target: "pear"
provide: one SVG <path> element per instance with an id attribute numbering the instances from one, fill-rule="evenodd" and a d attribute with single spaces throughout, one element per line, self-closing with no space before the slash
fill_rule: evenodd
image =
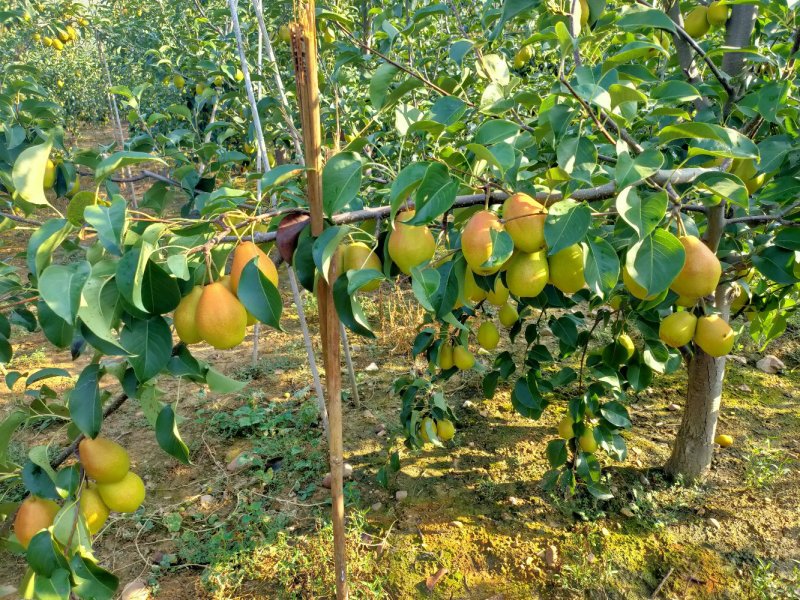
<path id="1" fill-rule="evenodd" d="M 691 11 L 684 19 L 684 29 L 692 38 L 697 39 L 701 38 L 708 32 L 710 25 L 707 16 L 708 8 L 705 6 L 698 6 Z"/>
<path id="2" fill-rule="evenodd" d="M 235 249 L 231 266 L 230 275 L 232 290 L 234 294 L 238 294 L 238 289 L 239 283 L 243 269 L 253 258 L 257 258 L 257 267 L 276 288 L 278 285 L 278 275 L 277 270 L 274 264 L 267 254 L 251 241 L 246 241 L 239 244 Z"/>
<path id="3" fill-rule="evenodd" d="M 197 332 L 207 343 L 218 349 L 228 349 L 236 346 L 243 341 L 246 333 L 247 319 L 247 311 L 238 299 L 221 282 L 215 282 L 204 288 L 196 309 Z"/>
<path id="4" fill-rule="evenodd" d="M 729 324 L 723 318 L 718 315 L 709 315 L 698 318 L 694 339 L 695 344 L 712 357 L 720 357 L 725 356 L 731 352 L 735 341 L 735 335 Z"/>
<path id="5" fill-rule="evenodd" d="M 97 490 L 104 504 L 112 511 L 124 513 L 133 513 L 140 507 L 144 500 L 146 493 L 144 483 L 138 475 L 129 471 L 122 480 L 112 483 L 97 483 Z"/>
<path id="6" fill-rule="evenodd" d="M 709 295 L 716 290 L 722 271 L 720 262 L 714 253 L 698 237 L 687 235 L 678 238 L 685 250 L 685 261 L 683 267 L 669 287 L 681 297 L 690 298 L 699 298 Z"/>
<path id="7" fill-rule="evenodd" d="M 598 448 L 598 444 L 594 436 L 593 428 L 587 425 L 578 440 L 579 446 L 582 451 L 590 454 L 595 452 Z"/>
<path id="8" fill-rule="evenodd" d="M 429 424 L 431 429 L 435 432 L 437 431 L 436 423 L 434 419 L 430 417 L 425 417 L 422 421 L 420 425 L 420 436 L 424 442 L 428 443 L 431 441 L 427 430 Z"/>
<path id="9" fill-rule="evenodd" d="M 647 295 L 647 290 L 637 282 L 629 272 L 626 266 L 623 266 L 622 273 L 623 284 L 631 295 L 640 300 L 647 300 L 647 301 L 655 299 L 658 295 Z"/>
<path id="10" fill-rule="evenodd" d="M 465 269 L 464 290 L 464 298 L 476 304 L 486 299 L 488 295 L 486 291 L 477 284 L 473 272 L 468 268 Z"/>
<path id="11" fill-rule="evenodd" d="M 509 297 L 510 293 L 507 287 L 503 283 L 499 275 L 495 280 L 493 290 L 487 293 L 487 299 L 489 303 L 495 306 L 501 306 L 506 303 Z"/>
<path id="12" fill-rule="evenodd" d="M 416 211 L 410 210 L 397 215 L 394 224 L 394 228 L 389 237 L 388 246 L 389 255 L 401 271 L 407 275 L 411 274 L 411 269 L 429 261 L 435 253 L 436 243 L 432 234 L 426 226 L 417 226 L 405 225 L 404 222 L 412 219 Z"/>
<path id="13" fill-rule="evenodd" d="M 717 27 L 725 25 L 729 17 L 729 6 L 719 1 L 714 1 L 709 5 L 706 17 L 711 27 Z"/>
<path id="14" fill-rule="evenodd" d="M 516 69 L 520 69 L 529 63 L 534 53 L 532 45 L 528 44 L 522 47 L 515 53 L 513 61 L 513 67 Z"/>
<path id="15" fill-rule="evenodd" d="M 483 210 L 474 214 L 465 226 L 461 236 L 461 246 L 464 257 L 471 270 L 476 274 L 487 275 L 497 272 L 501 267 L 503 263 L 498 263 L 491 266 L 483 266 L 492 256 L 494 249 L 492 241 L 492 232 L 502 232 L 504 228 L 498 217 L 489 211 Z"/>
<path id="16" fill-rule="evenodd" d="M 677 348 L 684 346 L 691 342 L 695 333 L 697 322 L 695 315 L 687 311 L 682 311 L 671 314 L 661 321 L 659 328 L 659 336 L 662 341 L 670 347 Z"/>
<path id="17" fill-rule="evenodd" d="M 59 505 L 50 499 L 46 499 L 31 495 L 22 502 L 17 512 L 14 522 L 14 532 L 21 546 L 26 549 L 32 539 L 38 532 L 51 526 L 57 513 L 60 509 Z"/>
<path id="18" fill-rule="evenodd" d="M 573 431 L 573 426 L 574 422 L 569 414 L 567 414 L 562 418 L 558 424 L 557 428 L 559 434 L 563 439 L 568 440 L 576 436 Z"/>
<path id="19" fill-rule="evenodd" d="M 436 428 L 437 436 L 441 441 L 445 442 L 450 441 L 454 437 L 455 431 L 455 426 L 450 420 L 444 419 L 436 422 Z"/>
<path id="20" fill-rule="evenodd" d="M 744 182 L 749 194 L 753 194 L 763 186 L 767 179 L 767 175 L 764 173 L 758 174 L 756 165 L 753 159 L 734 159 L 729 172 L 739 177 Z"/>
<path id="21" fill-rule="evenodd" d="M 438 360 L 439 366 L 442 370 L 446 370 L 450 369 L 454 366 L 453 351 L 453 346 L 446 340 L 442 342 L 439 348 Z"/>
<path id="22" fill-rule="evenodd" d="M 506 281 L 509 291 L 518 297 L 535 297 L 541 293 L 549 279 L 549 270 L 545 250 L 530 253 L 518 252 L 510 258 L 506 271 Z"/>
<path id="23" fill-rule="evenodd" d="M 475 363 L 475 358 L 468 348 L 462 345 L 457 345 L 453 351 L 453 360 L 456 367 L 461 370 L 467 370 L 472 369 Z"/>
<path id="24" fill-rule="evenodd" d="M 92 535 L 96 534 L 100 531 L 107 520 L 109 515 L 109 509 L 105 504 L 96 488 L 91 487 L 83 490 L 80 497 L 80 507 L 89 531 Z"/>
<path id="25" fill-rule="evenodd" d="M 499 315 L 499 319 L 502 325 L 508 328 L 513 326 L 519 319 L 519 315 L 517 309 L 511 303 L 507 302 L 500 308 Z"/>
<path id="26" fill-rule="evenodd" d="M 734 440 L 732 436 L 725 434 L 720 434 L 715 437 L 714 442 L 723 448 L 727 448 L 733 445 Z"/>
<path id="27" fill-rule="evenodd" d="M 340 274 L 343 274 L 350 270 L 376 270 L 382 273 L 382 265 L 380 259 L 371 247 L 362 242 L 355 242 L 346 245 L 342 248 Z M 381 279 L 375 279 L 362 287 L 359 291 L 368 292 L 377 290 L 380 287 Z"/>
<path id="28" fill-rule="evenodd" d="M 96 439 L 84 438 L 78 446 L 80 461 L 87 476 L 99 483 L 110 483 L 120 481 L 128 473 L 130 462 L 128 453 L 120 444 L 99 435 Z"/>
<path id="29" fill-rule="evenodd" d="M 198 304 L 203 292 L 203 286 L 195 286 L 187 295 L 182 298 L 173 315 L 173 321 L 177 335 L 181 340 L 187 344 L 193 344 L 202 341 L 202 338 L 198 332 L 196 322 L 196 313 Z"/>
<path id="30" fill-rule="evenodd" d="M 548 258 L 549 273 L 549 282 L 565 294 L 573 294 L 583 288 L 586 284 L 584 273 L 584 259 L 583 250 L 580 244 L 575 244 L 561 250 Z"/>
<path id="31" fill-rule="evenodd" d="M 44 177 L 43 182 L 43 186 L 46 190 L 52 188 L 55 182 L 56 178 L 56 165 L 52 160 L 48 159 L 46 164 Z"/>
<path id="32" fill-rule="evenodd" d="M 523 252 L 531 253 L 545 248 L 544 227 L 547 210 L 544 206 L 528 195 L 523 193 L 515 193 L 504 202 L 502 212 L 505 228 L 513 240 L 515 248 Z"/>
<path id="33" fill-rule="evenodd" d="M 492 350 L 496 348 L 499 342 L 500 337 L 496 326 L 490 321 L 485 321 L 480 326 L 478 330 L 477 337 L 480 346 L 487 350 Z"/>

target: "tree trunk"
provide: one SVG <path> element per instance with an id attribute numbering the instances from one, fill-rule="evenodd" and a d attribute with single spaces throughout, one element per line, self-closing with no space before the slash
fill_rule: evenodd
<path id="1" fill-rule="evenodd" d="M 673 477 L 682 476 L 687 483 L 703 477 L 711 463 L 715 433 L 720 407 L 726 361 L 726 357 L 714 358 L 696 347 L 696 352 L 689 364 L 687 394 L 681 425 L 675 441 L 671 455 L 665 466 L 665 471 Z"/>

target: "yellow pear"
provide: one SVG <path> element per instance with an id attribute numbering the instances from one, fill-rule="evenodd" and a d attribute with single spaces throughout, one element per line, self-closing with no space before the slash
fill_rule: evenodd
<path id="1" fill-rule="evenodd" d="M 464 257 L 471 270 L 476 274 L 487 275 L 497 272 L 501 268 L 502 262 L 488 267 L 483 266 L 492 256 L 494 248 L 492 241 L 492 232 L 501 232 L 504 228 L 498 217 L 489 211 L 483 210 L 474 214 L 465 226 L 461 236 L 461 244 Z"/>
<path id="2" fill-rule="evenodd" d="M 478 330 L 477 337 L 480 346 L 487 350 L 492 350 L 496 348 L 499 342 L 500 337 L 496 326 L 490 321 L 485 321 L 480 326 Z"/>
<path id="3" fill-rule="evenodd" d="M 187 295 L 182 298 L 173 315 L 173 321 L 177 335 L 185 344 L 193 344 L 202 341 L 202 339 L 198 332 L 196 322 L 196 312 L 198 303 L 203 292 L 203 286 L 195 286 Z"/>
<path id="4" fill-rule="evenodd" d="M 720 1 L 714 1 L 709 5 L 706 17 L 709 23 L 713 27 L 717 27 L 725 25 L 729 17 L 729 6 Z"/>
<path id="5" fill-rule="evenodd" d="M 628 334 L 624 333 L 618 336 L 617 341 L 624 349 L 627 354 L 622 362 L 627 362 L 633 355 L 635 351 L 635 346 L 632 340 Z"/>
<path id="6" fill-rule="evenodd" d="M 474 355 L 470 352 L 468 348 L 462 345 L 456 345 L 453 351 L 453 360 L 456 367 L 461 370 L 468 370 L 474 367 L 475 361 Z"/>
<path id="7" fill-rule="evenodd" d="M 99 483 L 110 483 L 119 481 L 124 478 L 128 471 L 130 463 L 128 452 L 119 444 L 107 438 L 99 436 L 95 439 L 84 438 L 78 446 L 80 461 L 87 476 Z"/>
<path id="8" fill-rule="evenodd" d="M 43 183 L 43 187 L 46 189 L 52 188 L 55 182 L 56 178 L 56 165 L 52 160 L 48 159 L 46 165 Z"/>
<path id="9" fill-rule="evenodd" d="M 691 308 L 695 306 L 700 298 L 689 297 L 687 296 L 679 296 L 675 302 L 677 306 L 687 308 Z"/>
<path id="10" fill-rule="evenodd" d="M 687 235 L 678 238 L 685 250 L 685 259 L 684 266 L 669 287 L 680 296 L 688 298 L 701 298 L 714 292 L 719 282 L 722 270 L 720 262 L 714 253 L 698 237 Z"/>
<path id="11" fill-rule="evenodd" d="M 593 433 L 593 428 L 587 425 L 578 440 L 579 445 L 581 450 L 586 453 L 593 453 L 598 449 L 598 444 Z"/>
<path id="12" fill-rule="evenodd" d="M 515 69 L 519 69 L 523 67 L 529 63 L 534 54 L 532 45 L 528 44 L 529 45 L 525 45 L 516 52 L 513 61 L 513 66 Z"/>
<path id="13" fill-rule="evenodd" d="M 569 414 L 567 414 L 562 418 L 558 424 L 557 428 L 559 434 L 563 439 L 568 440 L 575 437 L 573 430 L 573 426 L 574 422 Z"/>
<path id="14" fill-rule="evenodd" d="M 242 272 L 244 268 L 253 258 L 257 258 L 257 267 L 274 286 L 278 287 L 278 275 L 277 270 L 274 264 L 267 254 L 251 241 L 246 241 L 239 244 L 234 251 L 230 274 L 231 287 L 234 294 L 238 294 L 238 287 Z"/>
<path id="15" fill-rule="evenodd" d="M 519 314 L 516 308 L 510 302 L 506 302 L 500 309 L 499 314 L 499 319 L 502 325 L 508 328 L 513 326 L 519 319 Z"/>
<path id="16" fill-rule="evenodd" d="M 429 424 L 433 431 L 436 432 L 437 430 L 436 423 L 433 418 L 429 417 L 425 417 L 422 421 L 420 425 L 420 436 L 424 442 L 428 443 L 431 441 L 427 431 L 427 425 Z"/>
<path id="17" fill-rule="evenodd" d="M 98 483 L 97 490 L 104 504 L 112 511 L 124 513 L 131 513 L 136 511 L 142 504 L 146 494 L 144 484 L 140 477 L 130 470 L 122 480 L 114 483 Z"/>
<path id="18" fill-rule="evenodd" d="M 89 532 L 94 535 L 100 531 L 107 520 L 109 515 L 109 509 L 105 504 L 96 488 L 86 488 L 81 492 L 80 503 L 81 512 L 86 522 Z"/>
<path id="19" fill-rule="evenodd" d="M 464 297 L 468 300 L 476 304 L 486 299 L 488 295 L 486 291 L 477 284 L 473 273 L 468 267 L 465 269 L 464 290 Z"/>
<path id="20" fill-rule="evenodd" d="M 439 367 L 443 370 L 448 370 L 454 366 L 453 351 L 453 346 L 446 340 L 440 345 L 439 350 L 438 359 Z"/>
<path id="21" fill-rule="evenodd" d="M 27 549 L 31 539 L 40 531 L 49 527 L 53 524 L 54 519 L 60 508 L 54 501 L 31 495 L 26 498 L 21 504 L 17 512 L 14 522 L 14 532 L 20 544 L 23 548 Z"/>
<path id="22" fill-rule="evenodd" d="M 518 297 L 534 297 L 541 293 L 549 279 L 549 271 L 545 250 L 531 253 L 516 252 L 509 261 L 506 271 L 506 281 L 509 291 Z"/>
<path id="23" fill-rule="evenodd" d="M 654 300 L 657 296 L 657 294 L 647 296 L 647 290 L 637 282 L 634 279 L 625 266 L 623 266 L 622 273 L 623 284 L 630 294 L 636 298 L 642 300 Z"/>
<path id="24" fill-rule="evenodd" d="M 175 75 L 173 78 L 173 83 L 175 87 L 179 90 L 183 89 L 185 85 L 185 79 L 180 75 Z"/>
<path id="25" fill-rule="evenodd" d="M 345 245 L 342 250 L 341 259 L 340 274 L 343 274 L 350 270 L 376 270 L 382 272 L 382 265 L 380 259 L 370 246 L 362 242 L 356 242 Z M 368 292 L 374 291 L 380 287 L 381 279 L 377 279 L 361 287 L 361 291 Z"/>
<path id="26" fill-rule="evenodd" d="M 698 6 L 691 11 L 684 19 L 684 29 L 693 39 L 698 39 L 704 36 L 708 31 L 710 27 L 707 17 L 708 8 L 705 6 Z"/>
<path id="27" fill-rule="evenodd" d="M 725 434 L 720 434 L 715 437 L 715 443 L 716 443 L 723 448 L 729 447 L 733 445 L 734 440 L 732 436 Z"/>
<path id="28" fill-rule="evenodd" d="M 391 258 L 403 273 L 410 274 L 412 268 L 427 262 L 433 257 L 436 247 L 436 243 L 432 233 L 426 226 L 417 226 L 405 225 L 404 221 L 410 220 L 414 215 L 416 211 L 410 210 L 397 215 L 393 230 L 389 236 L 388 251 Z"/>
<path id="29" fill-rule="evenodd" d="M 548 258 L 549 273 L 549 282 L 565 294 L 573 294 L 587 285 L 584 276 L 584 261 L 583 250 L 580 244 L 575 244 L 561 250 Z"/>
<path id="30" fill-rule="evenodd" d="M 493 305 L 499 307 L 506 303 L 509 297 L 510 293 L 507 287 L 503 283 L 499 276 L 495 279 L 493 291 L 487 292 L 487 300 Z"/>
<path id="31" fill-rule="evenodd" d="M 698 320 L 694 338 L 694 342 L 705 352 L 711 356 L 719 358 L 730 353 L 733 347 L 735 339 L 734 332 L 726 321 L 718 315 L 701 316 Z"/>
<path id="32" fill-rule="evenodd" d="M 204 288 L 196 309 L 197 331 L 201 338 L 217 349 L 228 349 L 238 345 L 243 341 L 246 333 L 247 319 L 247 311 L 238 299 L 221 282 L 215 282 Z"/>
<path id="33" fill-rule="evenodd" d="M 738 292 L 731 302 L 731 311 L 735 313 L 742 309 L 749 303 L 750 299 L 747 292 L 744 287 L 737 283 L 732 284 L 736 288 Z"/>
<path id="34" fill-rule="evenodd" d="M 440 440 L 444 442 L 449 441 L 454 437 L 455 431 L 455 426 L 450 420 L 444 419 L 437 422 L 436 425 L 437 436 Z"/>
<path id="35" fill-rule="evenodd" d="M 587 0 L 580 0 L 580 4 L 581 10 L 580 19 L 581 27 L 585 27 L 588 24 L 590 16 L 590 8 L 588 4 Z"/>
<path id="36" fill-rule="evenodd" d="M 502 212 L 505 228 L 513 240 L 515 248 L 523 252 L 531 253 L 540 250 L 545 247 L 544 226 L 547 212 L 545 207 L 529 195 L 522 193 L 515 193 L 504 201 Z"/>
<path id="37" fill-rule="evenodd" d="M 756 165 L 753 159 L 734 159 L 729 172 L 739 177 L 744 182 L 749 194 L 753 194 L 763 186 L 767 179 L 766 173 L 758 174 Z"/>
<path id="38" fill-rule="evenodd" d="M 619 311 L 622 305 L 623 299 L 621 295 L 615 295 L 610 298 L 607 305 L 615 311 Z"/>
<path id="39" fill-rule="evenodd" d="M 697 318 L 691 312 L 685 311 L 672 313 L 662 320 L 659 327 L 659 336 L 662 341 L 670 347 L 677 348 L 684 346 L 691 342 L 694 336 L 697 323 Z"/>

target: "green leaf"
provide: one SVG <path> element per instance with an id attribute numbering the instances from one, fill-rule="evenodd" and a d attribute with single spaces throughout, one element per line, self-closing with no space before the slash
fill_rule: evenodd
<path id="1" fill-rule="evenodd" d="M 458 188 L 458 183 L 450 177 L 447 167 L 440 163 L 432 163 L 428 167 L 415 193 L 415 216 L 406 222 L 410 225 L 424 225 L 430 223 L 450 209 L 455 201 Z"/>
<path id="2" fill-rule="evenodd" d="M 156 438 L 160 447 L 166 452 L 184 464 L 189 464 L 189 450 L 187 446 L 181 438 L 177 426 L 175 414 L 171 404 L 166 404 L 161 410 L 158 416 L 155 427 L 156 433 Z"/>
<path id="3" fill-rule="evenodd" d="M 28 270 L 35 278 L 39 277 L 44 268 L 50 264 L 54 250 L 59 246 L 75 228 L 64 219 L 50 219 L 43 224 L 30 238 L 28 242 L 26 257 Z"/>
<path id="4" fill-rule="evenodd" d="M 427 170 L 434 163 L 424 162 L 412 162 L 404 167 L 398 174 L 393 182 L 390 191 L 389 200 L 391 206 L 390 219 L 393 222 L 400 207 L 408 200 L 410 196 L 420 185 Z"/>
<path id="5" fill-rule="evenodd" d="M 651 98 L 661 100 L 665 102 L 689 102 L 702 97 L 699 91 L 693 86 L 685 81 L 677 80 L 669 80 L 660 85 L 656 86 L 651 93 Z"/>
<path id="6" fill-rule="evenodd" d="M 674 23 L 668 15 L 662 11 L 657 9 L 649 9 L 635 5 L 631 5 L 622 17 L 618 19 L 617 26 L 621 29 L 629 31 L 640 30 L 648 28 L 654 28 L 663 29 L 674 33 L 676 31 Z"/>
<path id="7" fill-rule="evenodd" d="M 44 530 L 34 535 L 30 541 L 27 551 L 26 557 L 29 565 L 37 575 L 45 577 L 51 577 L 54 571 L 60 568 L 69 568 L 65 558 L 54 546 L 53 540 L 50 531 Z"/>
<path id="8" fill-rule="evenodd" d="M 117 195 L 110 206 L 105 206 L 94 204 L 86 207 L 84 211 L 84 218 L 97 232 L 99 241 L 108 252 L 116 256 L 122 256 L 121 241 L 126 219 L 126 201 Z"/>
<path id="9" fill-rule="evenodd" d="M 74 326 L 55 314 L 44 301 L 40 299 L 37 304 L 37 314 L 39 323 L 46 338 L 54 345 L 59 348 L 67 348 L 73 340 Z"/>
<path id="10" fill-rule="evenodd" d="M 78 312 L 78 316 L 83 325 L 82 329 L 87 328 L 104 343 L 108 345 L 102 351 L 108 354 L 112 354 L 112 347 L 114 355 L 128 355 L 127 351 L 121 347 L 116 336 L 111 330 L 118 313 L 119 293 L 115 281 L 109 277 L 98 277 L 92 276 L 87 281 L 82 291 L 83 300 Z M 99 345 L 97 339 L 89 343 Z"/>
<path id="11" fill-rule="evenodd" d="M 412 290 L 417 300 L 424 309 L 432 312 L 436 312 L 433 303 L 440 284 L 440 273 L 434 269 L 415 267 L 412 270 Z"/>
<path id="12" fill-rule="evenodd" d="M 566 440 L 560 439 L 550 440 L 547 446 L 546 451 L 547 457 L 551 467 L 558 468 L 566 463 L 568 456 Z"/>
<path id="13" fill-rule="evenodd" d="M 683 267 L 685 260 L 685 250 L 679 240 L 671 233 L 662 229 L 656 229 L 652 234 L 642 239 L 629 249 L 626 259 L 626 268 L 635 281 L 646 289 L 648 296 L 658 294 L 667 289 Z"/>
<path id="14" fill-rule="evenodd" d="M 620 262 L 612 245 L 607 241 L 599 237 L 590 238 L 583 244 L 584 252 L 584 276 L 590 290 L 595 294 L 601 297 L 606 297 L 615 287 L 619 278 L 620 268 Z"/>
<path id="15" fill-rule="evenodd" d="M 90 558 L 76 553 L 72 558 L 70 563 L 75 583 L 74 591 L 79 598 L 91 598 L 95 600 L 112 600 L 119 585 L 119 579 L 112 573 L 99 566 Z"/>
<path id="16" fill-rule="evenodd" d="M 492 254 L 481 266 L 481 268 L 488 269 L 493 269 L 495 266 L 504 264 L 511 256 L 514 250 L 514 243 L 509 233 L 504 230 L 498 231 L 491 228 L 490 236 L 492 247 Z"/>
<path id="17" fill-rule="evenodd" d="M 348 293 L 349 280 L 347 274 L 342 274 L 337 279 L 333 287 L 334 306 L 343 325 L 355 333 L 368 338 L 376 338 L 358 301 L 356 296 Z"/>
<path id="18" fill-rule="evenodd" d="M 554 204 L 549 208 L 545 223 L 544 232 L 549 256 L 565 248 L 581 241 L 585 236 L 591 222 L 591 209 L 586 205 L 567 198 Z"/>
<path id="19" fill-rule="evenodd" d="M 14 163 L 11 178 L 17 195 L 26 202 L 37 205 L 51 205 L 46 197 L 44 187 L 44 176 L 52 145 L 52 138 L 39 145 L 31 146 L 21 152 Z"/>
<path id="20" fill-rule="evenodd" d="M 119 151 L 106 158 L 99 164 L 95 170 L 95 179 L 100 183 L 117 171 L 127 166 L 139 164 L 146 162 L 157 162 L 161 164 L 166 164 L 162 159 L 145 152 L 125 151 Z"/>
<path id="21" fill-rule="evenodd" d="M 341 152 L 333 157 L 325 164 L 322 175 L 323 197 L 323 204 L 326 215 L 330 217 L 339 212 L 355 199 L 360 189 L 362 176 L 362 162 L 358 154 L 351 152 Z"/>
<path id="22" fill-rule="evenodd" d="M 789 250 L 800 251 L 800 229 L 794 228 L 787 228 L 779 230 L 774 240 L 775 245 Z"/>
<path id="23" fill-rule="evenodd" d="M 100 375 L 100 369 L 98 364 L 93 363 L 86 366 L 79 376 L 75 386 L 69 395 L 68 404 L 71 419 L 82 433 L 93 440 L 99 434 L 103 418 L 101 396 L 99 385 Z"/>
<path id="24" fill-rule="evenodd" d="M 167 314 L 177 307 L 181 299 L 181 293 L 177 280 L 168 273 L 159 265 L 152 260 L 148 260 L 144 270 L 141 286 L 142 303 L 149 314 Z"/>
<path id="25" fill-rule="evenodd" d="M 504 25 L 510 20 L 535 8 L 539 4 L 534 0 L 504 0 L 502 12 L 500 17 L 491 33 L 490 40 L 495 40 L 502 30 Z"/>
<path id="26" fill-rule="evenodd" d="M 616 201 L 616 208 L 619 214 L 634 230 L 640 239 L 649 235 L 659 224 L 666 214 L 668 199 L 666 192 L 662 191 L 647 195 L 641 199 L 635 187 L 630 186 L 623 189 L 618 195 Z"/>
<path id="27" fill-rule="evenodd" d="M 166 321 L 160 316 L 146 320 L 131 318 L 129 323 L 123 329 L 121 335 L 122 345 L 137 353 L 128 359 L 136 375 L 138 381 L 142 383 L 151 379 L 166 367 L 170 357 L 172 348 L 172 334 Z"/>
<path id="28" fill-rule="evenodd" d="M 67 378 L 71 378 L 70 372 L 61 368 L 50 367 L 39 370 L 27 377 L 25 383 L 25 387 L 27 388 L 36 383 L 45 379 L 56 377 Z"/>
<path id="29" fill-rule="evenodd" d="M 12 410 L 0 423 L 0 468 L 4 468 L 8 466 L 7 462 L 8 458 L 8 449 L 13 435 L 17 428 L 25 422 L 30 414 L 28 409 L 20 409 Z"/>
<path id="30" fill-rule="evenodd" d="M 474 135 L 474 143 L 486 146 L 500 142 L 505 142 L 513 144 L 520 131 L 520 127 L 515 123 L 506 120 L 498 119 L 493 119 L 484 122 L 479 126 Z"/>
<path id="31" fill-rule="evenodd" d="M 354 294 L 364 286 L 377 280 L 383 280 L 385 277 L 383 273 L 375 269 L 364 269 L 360 270 L 350 270 L 346 273 L 348 280 L 348 286 L 347 290 L 350 295 Z"/>
<path id="32" fill-rule="evenodd" d="M 330 282 L 329 276 L 330 264 L 341 240 L 349 233 L 350 228 L 346 226 L 336 226 L 326 228 L 319 237 L 314 240 L 312 248 L 313 261 L 316 268 L 326 281 Z"/>
<path id="33" fill-rule="evenodd" d="M 306 170 L 303 166 L 295 164 L 285 164 L 281 165 L 277 165 L 263 175 L 261 180 L 262 188 L 266 189 L 284 184 L 291 179 L 297 177 Z"/>
<path id="34" fill-rule="evenodd" d="M 615 180 L 617 189 L 622 189 L 628 186 L 633 185 L 653 175 L 660 169 L 663 164 L 664 159 L 662 154 L 656 150 L 652 149 L 646 151 L 632 159 L 627 151 L 619 153 L 615 171 Z"/>
<path id="35" fill-rule="evenodd" d="M 387 63 L 382 63 L 376 69 L 371 78 L 369 88 L 369 95 L 372 106 L 377 110 L 381 109 L 383 105 L 391 83 L 394 77 L 399 70 L 397 67 Z"/>
<path id="36" fill-rule="evenodd" d="M 757 146 L 747 137 L 735 130 L 708 123 L 696 122 L 686 122 L 667 126 L 659 131 L 658 138 L 663 142 L 669 142 L 677 139 L 710 140 L 718 146 L 712 150 L 704 147 L 698 148 L 690 148 L 689 155 L 704 154 L 734 158 L 759 158 L 759 152 Z"/>
<path id="37" fill-rule="evenodd" d="M 79 501 L 70 498 L 57 514 L 53 524 L 53 538 L 70 552 L 80 547 L 87 548 L 91 547 L 91 537 L 86 524 L 85 519 L 81 519 L 81 512 Z M 80 473 L 77 464 L 73 470 L 71 467 L 70 479 L 74 475 L 73 483 L 79 485 L 81 479 L 77 477 Z"/>
<path id="38" fill-rule="evenodd" d="M 768 246 L 760 248 L 756 254 L 752 255 L 753 264 L 759 272 L 767 278 L 781 285 L 789 285 L 797 282 L 798 278 L 794 274 L 795 252 L 776 246 Z"/>
<path id="39" fill-rule="evenodd" d="M 206 382 L 212 392 L 223 394 L 235 393 L 247 386 L 247 382 L 241 382 L 226 376 L 212 367 L 209 367 L 206 373 Z"/>
<path id="40" fill-rule="evenodd" d="M 627 409 L 620 403 L 616 401 L 612 401 L 601 405 L 601 415 L 610 423 L 616 427 L 624 429 L 630 428 L 631 424 Z"/>
<path id="41" fill-rule="evenodd" d="M 260 321 L 280 331 L 281 330 L 280 319 L 283 306 L 281 297 L 277 288 L 261 271 L 257 265 L 257 257 L 253 257 L 243 268 L 237 292 L 237 296 L 248 311 Z"/>
<path id="42" fill-rule="evenodd" d="M 547 401 L 543 399 L 535 385 L 532 385 L 530 379 L 525 377 L 520 377 L 517 381 L 512 392 L 511 397 L 512 404 L 516 411 L 526 418 L 539 419 L 547 405 Z"/>
<path id="43" fill-rule="evenodd" d="M 717 171 L 704 173 L 694 180 L 693 184 L 695 188 L 706 191 L 713 195 L 717 204 L 719 197 L 744 208 L 749 208 L 749 193 L 740 178 L 732 174 Z"/>
<path id="44" fill-rule="evenodd" d="M 50 465 L 47 450 L 47 446 L 41 445 L 30 449 L 28 453 L 28 458 L 22 472 L 22 480 L 25 488 L 33 494 L 42 497 L 56 500 L 60 500 L 60 496 L 57 491 L 55 484 L 56 474 Z"/>
<path id="45" fill-rule="evenodd" d="M 558 165 L 574 179 L 590 184 L 592 183 L 591 176 L 597 165 L 597 151 L 595 146 L 587 137 L 567 137 L 560 142 L 557 148 L 557 153 Z"/>
<path id="46" fill-rule="evenodd" d="M 91 266 L 86 260 L 65 265 L 50 265 L 44 270 L 39 279 L 39 289 L 40 295 L 54 313 L 69 323 L 74 324 L 80 304 L 82 290 L 91 273 Z"/>

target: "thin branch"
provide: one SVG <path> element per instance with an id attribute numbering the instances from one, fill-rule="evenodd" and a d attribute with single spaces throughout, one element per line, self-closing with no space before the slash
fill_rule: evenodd
<path id="1" fill-rule="evenodd" d="M 6 218 L 13 221 L 21 223 L 38 227 L 42 225 L 42 223 L 37 221 L 18 216 L 12 213 L 0 212 L 0 218 Z"/>
<path id="2" fill-rule="evenodd" d="M 607 130 L 598 118 L 594 112 L 584 99 L 580 97 L 564 76 L 559 77 L 561 82 L 578 101 L 589 114 L 601 132 L 612 145 L 616 145 L 616 141 Z"/>

